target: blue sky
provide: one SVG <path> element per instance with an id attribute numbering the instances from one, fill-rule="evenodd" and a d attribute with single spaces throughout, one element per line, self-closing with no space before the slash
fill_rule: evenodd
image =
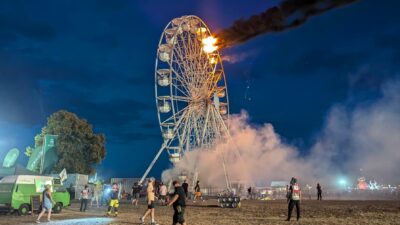
<path id="1" fill-rule="evenodd" d="M 126 0 L 100 1 L 16 1 L 0 2 L 0 160 L 12 146 L 23 150 L 34 142 L 33 137 L 45 125 L 47 116 L 58 110 L 65 109 L 75 113 L 92 123 L 96 132 L 106 133 L 107 141 L 107 158 L 98 168 L 107 175 L 124 177 L 141 175 L 162 143 L 157 119 L 154 94 L 154 64 L 158 40 L 165 25 L 173 18 L 189 14 L 199 15 L 214 32 L 227 27 L 239 18 L 246 18 L 277 4 L 280 1 L 150 1 L 130 1 Z M 231 113 L 239 113 L 242 109 L 247 110 L 253 124 L 271 123 L 285 141 L 295 145 L 305 154 L 319 132 L 330 109 L 337 103 L 349 105 L 372 101 L 379 96 L 379 89 L 382 83 L 399 76 L 400 54 L 400 17 L 397 12 L 400 2 L 387 0 L 383 1 L 363 0 L 349 6 L 331 11 L 311 19 L 303 26 L 280 33 L 263 35 L 233 48 L 222 50 L 221 54 L 227 57 L 240 57 L 241 61 L 224 63 L 229 91 Z M 151 174 L 159 177 L 161 170 L 170 167 L 167 158 L 164 154 Z M 21 164 L 25 161 L 21 155 Z"/>

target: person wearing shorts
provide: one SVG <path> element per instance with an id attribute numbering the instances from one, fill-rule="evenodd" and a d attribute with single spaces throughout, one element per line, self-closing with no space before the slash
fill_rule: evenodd
<path id="1" fill-rule="evenodd" d="M 148 182 L 147 191 L 147 206 L 148 206 L 146 211 L 142 217 L 140 219 L 141 224 L 144 224 L 145 219 L 150 213 L 151 215 L 151 225 L 158 225 L 155 221 L 155 210 L 154 205 L 155 197 L 154 188 L 155 180 L 154 178 L 150 178 Z"/>
<path id="2" fill-rule="evenodd" d="M 160 201 L 163 206 L 166 202 L 167 188 L 165 184 L 163 183 L 161 183 L 159 192 L 160 196 Z"/>
<path id="3" fill-rule="evenodd" d="M 194 187 L 195 195 L 193 199 L 193 202 L 197 202 L 195 201 L 200 198 L 201 199 L 204 201 L 202 198 L 202 195 L 200 185 L 200 181 L 197 181 L 196 184 L 195 189 Z"/>
<path id="4" fill-rule="evenodd" d="M 107 215 L 110 216 L 111 216 L 112 211 L 114 211 L 114 216 L 116 217 L 118 216 L 119 200 L 119 188 L 117 184 L 115 182 L 112 186 L 112 189 L 110 195 L 110 200 Z"/>
<path id="5" fill-rule="evenodd" d="M 175 188 L 174 196 L 170 203 L 169 202 L 168 207 L 172 205 L 174 210 L 173 219 L 173 225 L 179 224 L 184 225 L 186 225 L 185 219 L 184 217 L 186 205 L 186 194 L 183 188 L 180 184 L 179 181 L 175 180 L 177 181 L 173 181 L 173 185 Z"/>

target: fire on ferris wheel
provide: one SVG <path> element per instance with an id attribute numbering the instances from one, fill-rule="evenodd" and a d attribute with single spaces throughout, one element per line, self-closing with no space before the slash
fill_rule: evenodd
<path id="1" fill-rule="evenodd" d="M 228 128 L 226 122 L 229 116 L 229 105 L 226 81 L 221 58 L 216 44 L 217 40 L 203 21 L 198 16 L 183 16 L 174 19 L 167 24 L 160 38 L 155 65 L 155 92 L 159 123 L 163 140 L 161 147 L 140 181 L 141 184 L 152 168 L 162 152 L 167 151 L 171 163 L 177 163 L 186 152 L 196 149 L 208 150 L 218 141 L 226 139 L 229 135 Z M 226 171 L 225 162 L 222 156 L 221 163 L 224 170 L 227 187 L 229 190 L 230 184 Z"/>

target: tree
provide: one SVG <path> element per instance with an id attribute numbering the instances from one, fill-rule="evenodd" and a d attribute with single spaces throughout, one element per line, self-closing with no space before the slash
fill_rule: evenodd
<path id="1" fill-rule="evenodd" d="M 84 119 L 79 118 L 76 114 L 63 110 L 53 113 L 48 119 L 47 125 L 43 127 L 41 133 L 35 136 L 35 147 L 41 146 L 43 143 L 43 137 L 47 134 L 58 135 L 56 143 L 57 154 L 59 159 L 53 168 L 53 172 L 58 172 L 65 168 L 68 172 L 73 173 L 91 174 L 95 172 L 95 166 L 101 162 L 105 157 L 106 153 L 105 144 L 105 138 L 104 134 L 95 134 L 93 131 L 92 126 Z"/>

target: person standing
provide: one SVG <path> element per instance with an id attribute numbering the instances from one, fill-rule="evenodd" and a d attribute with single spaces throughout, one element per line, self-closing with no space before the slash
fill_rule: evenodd
<path id="1" fill-rule="evenodd" d="M 200 186 L 200 182 L 199 179 L 196 183 L 194 190 L 195 191 L 195 195 L 193 201 L 194 202 L 197 200 L 195 199 L 201 198 L 202 200 L 202 195 Z"/>
<path id="2" fill-rule="evenodd" d="M 42 193 L 42 210 L 38 216 L 36 220 L 36 223 L 40 223 L 40 219 L 44 214 L 46 211 L 46 209 L 48 213 L 47 218 L 48 222 L 51 222 L 51 214 L 53 202 L 54 202 L 52 198 L 51 191 L 51 186 L 46 184 L 45 189 Z"/>
<path id="3" fill-rule="evenodd" d="M 286 221 L 290 221 L 291 217 L 291 214 L 293 210 L 294 206 L 296 206 L 297 220 L 297 222 L 300 218 L 300 210 L 301 192 L 300 186 L 297 182 L 297 180 L 296 178 L 292 178 L 290 187 L 289 188 L 290 196 L 290 200 L 288 206 L 288 216 L 286 220 Z"/>
<path id="4" fill-rule="evenodd" d="M 135 182 L 132 188 L 132 203 L 131 201 L 132 205 L 133 205 L 137 206 L 140 198 L 140 191 L 142 190 L 142 186 L 137 182 Z"/>
<path id="5" fill-rule="evenodd" d="M 186 205 L 186 194 L 184 191 L 183 187 L 180 186 L 179 181 L 175 180 L 174 182 L 173 180 L 173 185 L 175 188 L 174 196 L 170 203 L 169 202 L 168 207 L 172 205 L 174 210 L 173 219 L 173 225 L 179 224 L 183 225 L 187 225 L 186 224 L 184 216 Z"/>
<path id="6" fill-rule="evenodd" d="M 182 187 L 185 193 L 186 198 L 190 197 L 188 196 L 189 184 L 188 185 L 187 180 L 184 180 L 184 184 L 183 182 Z"/>
<path id="7" fill-rule="evenodd" d="M 111 216 L 112 210 L 114 210 L 114 216 L 116 217 L 118 216 L 119 198 L 119 188 L 117 184 L 118 183 L 113 183 L 112 188 L 110 195 L 110 200 L 108 209 L 107 216 Z"/>
<path id="8" fill-rule="evenodd" d="M 251 185 L 247 190 L 248 194 L 248 198 L 251 199 L 252 199 L 252 190 Z"/>
<path id="9" fill-rule="evenodd" d="M 99 199 L 101 196 L 101 192 L 102 186 L 100 182 L 98 180 L 95 184 L 93 191 L 93 196 L 91 200 L 91 207 L 93 206 L 93 202 L 96 201 L 97 208 L 99 208 Z M 101 202 L 101 199 L 100 200 Z"/>
<path id="10" fill-rule="evenodd" d="M 317 200 L 322 200 L 322 189 L 320 184 L 318 182 L 317 184 Z"/>
<path id="11" fill-rule="evenodd" d="M 286 195 L 287 203 L 289 203 L 291 197 L 290 196 L 289 185 L 286 185 Z"/>
<path id="12" fill-rule="evenodd" d="M 85 185 L 83 190 L 81 191 L 80 196 L 81 202 L 80 209 L 81 213 L 82 211 L 85 212 L 87 208 L 87 203 L 89 198 L 89 194 L 90 192 L 88 186 L 89 185 Z"/>
<path id="13" fill-rule="evenodd" d="M 148 207 L 146 211 L 142 217 L 140 219 L 141 224 L 144 224 L 145 219 L 150 213 L 151 215 L 151 225 L 157 225 L 157 223 L 155 221 L 155 211 L 154 207 L 155 195 L 154 190 L 155 180 L 154 178 L 150 178 L 148 182 L 147 191 L 147 205 Z"/>
<path id="14" fill-rule="evenodd" d="M 162 205 L 164 205 L 166 201 L 167 189 L 166 185 L 162 182 L 161 182 L 159 190 L 160 197 L 160 201 Z"/>

